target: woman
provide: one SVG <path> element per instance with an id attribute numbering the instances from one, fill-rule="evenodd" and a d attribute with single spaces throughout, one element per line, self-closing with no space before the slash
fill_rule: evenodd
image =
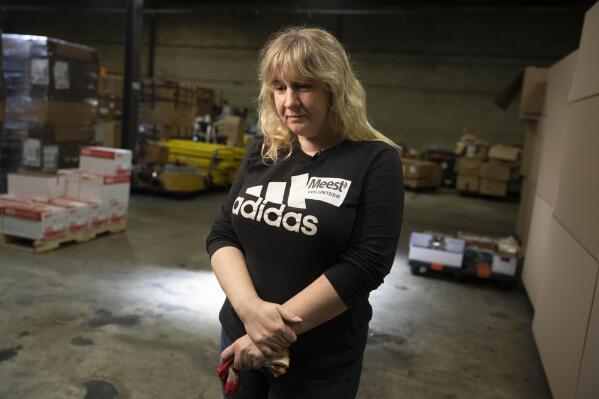
<path id="1" fill-rule="evenodd" d="M 241 371 L 242 391 L 235 398 L 307 399 L 312 398 L 354 398 L 358 388 L 371 311 L 369 292 L 379 286 L 392 266 L 399 236 L 403 206 L 402 168 L 396 145 L 367 122 L 364 90 L 354 75 L 343 47 L 332 35 L 322 29 L 293 27 L 275 34 L 263 49 L 259 73 L 260 82 L 259 111 L 264 138 L 247 156 L 207 240 L 213 270 L 227 297 L 220 313 L 222 328 L 222 360 L 234 357 L 234 366 Z M 287 374 L 275 379 L 262 366 L 263 362 L 289 347 L 291 364 Z"/>

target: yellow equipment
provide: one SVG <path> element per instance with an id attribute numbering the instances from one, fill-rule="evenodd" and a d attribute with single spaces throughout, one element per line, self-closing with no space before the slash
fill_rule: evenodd
<path id="1" fill-rule="evenodd" d="M 215 186 L 224 186 L 232 184 L 236 173 L 240 166 L 245 154 L 245 149 L 238 147 L 233 147 L 217 144 L 173 139 L 175 140 L 166 140 L 165 144 L 169 149 L 168 163 L 194 166 L 199 169 L 201 174 L 205 176 L 209 184 Z"/>

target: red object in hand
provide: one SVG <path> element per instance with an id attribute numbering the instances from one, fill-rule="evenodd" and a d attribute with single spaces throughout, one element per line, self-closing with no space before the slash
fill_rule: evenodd
<path id="1" fill-rule="evenodd" d="M 224 390 L 225 395 L 229 396 L 241 390 L 241 385 L 239 381 L 239 376 L 238 371 L 233 367 L 234 357 L 230 357 L 230 358 L 220 363 L 216 370 L 219 378 L 223 384 Z"/>

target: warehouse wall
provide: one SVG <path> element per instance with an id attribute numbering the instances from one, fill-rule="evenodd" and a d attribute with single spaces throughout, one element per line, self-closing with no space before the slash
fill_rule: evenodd
<path id="1" fill-rule="evenodd" d="M 578 47 L 584 9 L 562 9 L 455 8 L 450 11 L 427 8 L 415 8 L 400 14 L 376 15 L 297 14 L 290 10 L 253 11 L 245 10 L 163 14 L 156 14 L 156 45 L 155 76 L 189 80 L 219 90 L 219 94 L 235 105 L 254 108 L 253 100 L 257 93 L 256 74 L 257 52 L 269 34 L 283 26 L 300 23 L 323 26 L 338 36 L 350 51 L 352 61 L 367 90 L 369 113 L 373 124 L 396 141 L 452 148 L 463 129 L 478 131 L 491 142 L 522 144 L 524 128 L 513 105 L 507 113 L 495 107 L 491 99 L 526 65 L 546 66 Z M 10 13 L 13 32 L 49 35 L 93 46 L 99 49 L 103 64 L 113 71 L 120 72 L 123 64 L 124 14 L 75 11 L 21 11 Z M 149 15 L 144 21 L 144 47 L 142 53 L 142 74 L 147 72 Z"/>

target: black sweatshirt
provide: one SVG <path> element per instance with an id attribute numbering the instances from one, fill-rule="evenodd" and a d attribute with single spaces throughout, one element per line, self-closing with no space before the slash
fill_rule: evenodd
<path id="1" fill-rule="evenodd" d="M 290 347 L 291 363 L 289 374 L 345 365 L 358 357 L 364 351 L 372 310 L 368 300 L 369 292 L 378 287 L 389 272 L 395 256 L 401 225 L 403 206 L 403 175 L 398 151 L 385 143 L 377 141 L 343 142 L 312 157 L 306 154 L 296 145 L 290 157 L 267 167 L 261 160 L 258 145 L 248 152 L 225 202 L 222 211 L 207 239 L 207 249 L 211 257 L 220 247 L 234 246 L 244 253 L 248 270 L 258 295 L 265 301 L 282 304 L 306 287 L 324 273 L 349 309 L 333 319 L 298 336 L 298 340 Z M 227 299 L 220 312 L 220 320 L 226 332 L 235 340 L 246 333 L 243 324 Z"/>

